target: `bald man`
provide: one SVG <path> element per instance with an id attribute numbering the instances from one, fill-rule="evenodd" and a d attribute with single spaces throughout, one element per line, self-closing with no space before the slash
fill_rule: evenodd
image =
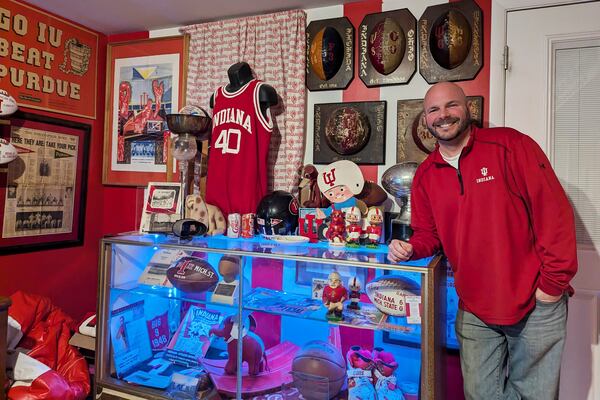
<path id="1" fill-rule="evenodd" d="M 472 125 L 465 95 L 460 86 L 443 81 L 431 87 L 425 96 L 423 117 L 428 129 L 438 142 L 435 149 L 418 168 L 413 181 L 411 201 L 413 235 L 409 242 L 394 240 L 390 243 L 388 259 L 393 262 L 422 258 L 443 250 L 454 271 L 456 289 L 460 300 L 456 323 L 456 333 L 460 346 L 465 395 L 467 399 L 558 399 L 560 365 L 566 328 L 567 298 L 574 293 L 569 283 L 577 269 L 576 243 L 573 212 L 565 193 L 542 150 L 531 138 L 511 128 L 479 128 Z"/>

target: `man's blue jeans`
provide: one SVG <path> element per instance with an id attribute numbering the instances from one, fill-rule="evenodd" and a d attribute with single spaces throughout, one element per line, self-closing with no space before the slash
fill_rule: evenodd
<path id="1" fill-rule="evenodd" d="M 519 322 L 513 325 L 491 325 L 485 323 L 471 313 L 458 309 L 456 321 L 456 332 L 460 346 L 461 366 L 464 382 L 465 399 L 488 400 L 511 400 L 516 399 L 539 400 L 549 400 L 558 399 L 560 368 L 566 330 L 567 310 L 567 295 L 555 303 L 536 302 L 536 307 Z"/>

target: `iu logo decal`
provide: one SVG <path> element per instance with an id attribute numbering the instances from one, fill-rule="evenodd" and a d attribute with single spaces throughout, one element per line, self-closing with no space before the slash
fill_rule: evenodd
<path id="1" fill-rule="evenodd" d="M 323 173 L 323 179 L 324 183 L 332 187 L 335 185 L 335 179 L 336 181 L 335 174 L 335 168 L 333 168 L 330 173 L 324 172 Z"/>
<path id="2" fill-rule="evenodd" d="M 482 176 L 481 178 L 477 178 L 476 181 L 477 184 L 485 182 L 494 180 L 495 179 L 493 175 L 489 175 L 489 172 L 487 167 L 482 167 L 480 170 Z"/>

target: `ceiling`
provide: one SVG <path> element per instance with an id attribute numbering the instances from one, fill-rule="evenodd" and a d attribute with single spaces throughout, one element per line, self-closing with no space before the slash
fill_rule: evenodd
<path id="1" fill-rule="evenodd" d="M 157 1 L 135 0 L 27 0 L 27 2 L 40 8 L 79 23 L 84 26 L 107 35 L 169 28 L 247 15 L 254 15 L 298 8 L 306 9 L 352 2 L 348 0 L 223 0 L 219 1 L 209 0 L 162 0 Z"/>

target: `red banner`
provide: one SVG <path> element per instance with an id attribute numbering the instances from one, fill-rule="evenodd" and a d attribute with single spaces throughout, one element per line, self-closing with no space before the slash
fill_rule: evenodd
<path id="1" fill-rule="evenodd" d="M 6 0 L 0 7 L 0 88 L 12 95 L 20 106 L 94 119 L 96 118 L 96 96 L 98 34 L 14 0 Z"/>

